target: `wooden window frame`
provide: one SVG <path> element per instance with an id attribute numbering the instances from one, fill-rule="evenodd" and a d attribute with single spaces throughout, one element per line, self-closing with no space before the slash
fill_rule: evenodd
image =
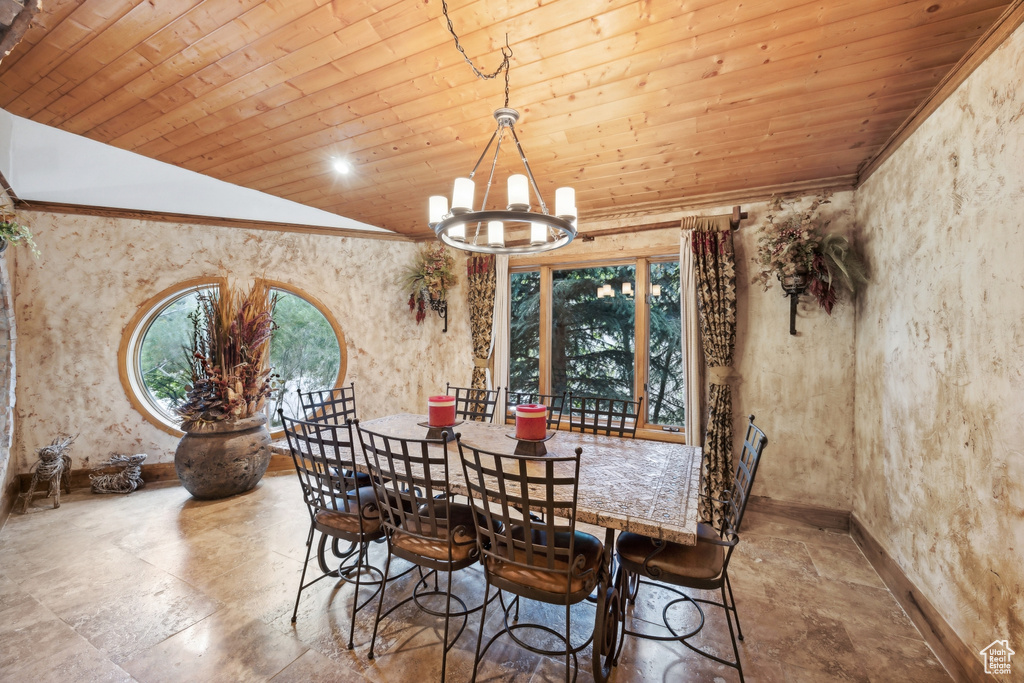
<path id="1" fill-rule="evenodd" d="M 644 396 L 643 422 L 637 427 L 637 437 L 660 441 L 686 443 L 684 427 L 679 425 L 679 431 L 665 431 L 662 425 L 647 423 L 646 386 L 648 382 L 649 326 L 649 270 L 652 263 L 679 261 L 679 253 L 667 253 L 663 247 L 657 249 L 621 251 L 588 254 L 585 259 L 559 259 L 556 255 L 517 259 L 510 264 L 509 295 L 511 299 L 511 273 L 540 272 L 540 288 L 539 325 L 540 329 L 539 368 L 539 393 L 551 394 L 551 344 L 553 271 L 605 266 L 635 265 L 634 302 L 634 399 Z M 559 429 L 568 430 L 568 422 L 564 420 Z"/>
<path id="2" fill-rule="evenodd" d="M 118 351 L 118 371 L 122 387 L 132 407 L 143 416 L 145 420 L 162 431 L 177 437 L 182 437 L 186 433 L 169 424 L 153 411 L 141 394 L 146 392 L 139 371 L 139 356 L 144 335 L 153 321 L 167 305 L 191 292 L 203 289 L 222 288 L 226 282 L 225 277 L 203 276 L 182 281 L 163 290 L 146 300 L 137 310 L 124 329 Z M 320 300 L 295 285 L 267 278 L 256 278 L 274 289 L 287 292 L 304 300 L 318 310 L 329 323 L 338 341 L 340 356 L 339 372 L 332 388 L 342 387 L 347 371 L 347 346 L 344 334 L 336 318 Z M 271 430 L 271 438 L 276 439 L 284 436 L 283 429 Z"/>

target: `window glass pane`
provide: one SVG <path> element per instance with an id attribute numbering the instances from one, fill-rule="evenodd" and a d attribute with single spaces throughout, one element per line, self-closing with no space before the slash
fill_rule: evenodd
<path id="1" fill-rule="evenodd" d="M 628 282 L 630 291 L 635 284 L 635 265 L 558 270 L 553 271 L 552 314 L 552 391 L 557 394 L 567 390 L 577 394 L 632 400 L 634 367 L 634 298 L 623 293 L 623 285 Z M 603 286 L 611 295 L 598 298 L 598 288 Z"/>
<path id="2" fill-rule="evenodd" d="M 175 425 L 180 421 L 173 409 L 184 397 L 191 380 L 190 367 L 188 358 L 192 325 L 189 315 L 197 309 L 198 295 L 194 289 L 167 304 L 151 321 L 144 333 L 139 351 L 139 374 L 150 406 L 170 424 Z"/>
<path id="3" fill-rule="evenodd" d="M 648 374 L 646 408 L 649 422 L 653 424 L 681 426 L 684 422 L 684 402 L 685 396 L 682 374 L 680 287 L 679 261 L 650 263 L 650 279 L 651 291 L 650 304 Z"/>
<path id="4" fill-rule="evenodd" d="M 282 407 L 288 416 L 298 416 L 298 404 L 296 391 L 324 390 L 333 388 L 337 380 L 341 361 L 339 341 L 330 323 L 317 308 L 296 294 L 276 288 L 274 292 L 278 297 L 273 319 L 277 327 L 273 334 L 270 350 L 270 362 L 274 373 L 279 376 L 276 380 L 273 393 L 268 401 L 270 409 L 270 425 L 274 428 L 281 428 L 281 423 L 277 410 Z"/>
<path id="5" fill-rule="evenodd" d="M 510 339 L 509 388 L 511 392 L 539 393 L 540 313 L 540 271 L 510 273 L 511 298 L 510 319 Z"/>

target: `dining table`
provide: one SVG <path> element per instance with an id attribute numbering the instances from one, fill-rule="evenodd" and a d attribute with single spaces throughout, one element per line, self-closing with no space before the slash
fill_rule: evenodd
<path id="1" fill-rule="evenodd" d="M 582 449 L 578 487 L 577 520 L 604 528 L 612 539 L 615 531 L 628 531 L 689 546 L 696 544 L 698 497 L 702 453 L 700 448 L 677 443 L 559 430 L 545 443 L 548 456 L 571 456 L 577 447 Z M 517 444 L 514 425 L 464 421 L 451 428 L 465 444 L 491 452 L 514 453 Z M 360 422 L 362 428 L 391 437 L 421 439 L 427 438 L 426 415 L 402 413 Z M 458 448 L 453 442 L 448 447 L 449 486 L 451 493 L 464 496 L 468 494 Z M 356 466 L 361 468 L 361 454 L 356 452 Z"/>
<path id="2" fill-rule="evenodd" d="M 576 510 L 576 521 L 605 528 L 605 566 L 610 573 L 613 563 L 615 532 L 629 531 L 664 541 L 694 546 L 697 542 L 698 500 L 702 455 L 701 448 L 673 442 L 611 436 L 586 432 L 557 430 L 547 433 L 545 457 L 571 456 L 577 448 L 581 449 Z M 514 425 L 466 421 L 457 422 L 450 430 L 447 451 L 449 494 L 469 496 L 455 434 L 460 442 L 486 451 L 513 454 L 517 446 Z M 358 427 L 392 438 L 425 439 L 439 430 L 428 427 L 427 415 L 403 413 L 362 421 Z M 357 469 L 366 471 L 366 463 L 359 448 L 358 436 L 354 435 L 354 463 Z M 272 447 L 276 452 L 288 453 L 287 443 L 277 442 Z M 613 623 L 620 615 L 608 614 Z M 598 600 L 599 613 L 605 601 Z M 606 628 L 615 629 L 614 624 L 606 623 Z M 602 659 L 610 658 L 610 653 L 603 653 Z M 595 649 L 601 639 L 595 637 Z M 618 587 L 609 590 L 616 595 Z"/>

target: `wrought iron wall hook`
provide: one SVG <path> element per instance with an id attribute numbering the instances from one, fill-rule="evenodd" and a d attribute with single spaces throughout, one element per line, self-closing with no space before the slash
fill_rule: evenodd
<path id="1" fill-rule="evenodd" d="M 786 295 L 790 297 L 790 325 L 789 334 L 795 336 L 796 334 L 795 321 L 799 296 L 799 293 L 794 292 Z"/>
<path id="2" fill-rule="evenodd" d="M 446 333 L 448 326 L 448 308 L 446 299 L 433 299 L 428 297 L 430 308 L 434 311 L 438 313 L 439 317 L 443 319 L 444 325 L 442 333 Z"/>
<path id="3" fill-rule="evenodd" d="M 790 334 L 796 336 L 795 321 L 799 296 L 805 293 L 808 285 L 809 278 L 807 272 L 799 272 L 792 275 L 783 276 L 779 276 L 782 287 L 784 291 L 784 296 L 790 297 Z"/>

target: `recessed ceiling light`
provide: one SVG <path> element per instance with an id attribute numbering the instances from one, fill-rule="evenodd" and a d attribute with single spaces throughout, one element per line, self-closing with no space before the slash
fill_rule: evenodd
<path id="1" fill-rule="evenodd" d="M 335 171 L 340 174 L 348 174 L 353 169 L 350 163 L 343 159 L 337 158 L 332 161 L 332 166 Z"/>

